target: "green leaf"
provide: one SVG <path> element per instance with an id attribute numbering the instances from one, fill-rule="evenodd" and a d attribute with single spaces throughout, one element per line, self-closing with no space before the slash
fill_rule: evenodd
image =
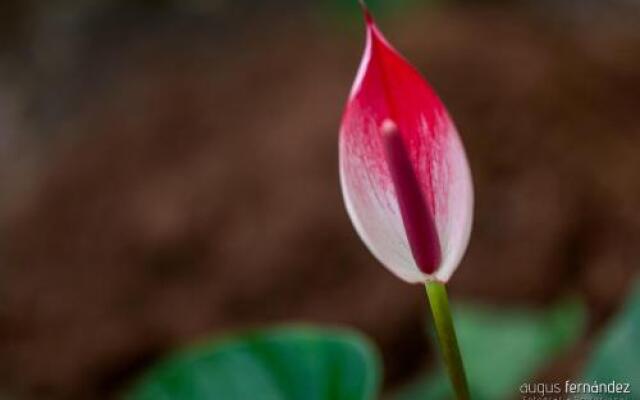
<path id="1" fill-rule="evenodd" d="M 126 398 L 132 400 L 199 400 L 203 399 L 238 400 L 369 400 L 375 398 L 379 390 L 380 374 L 380 363 L 376 351 L 366 339 L 355 333 L 343 330 L 333 330 L 299 326 L 273 329 L 198 345 L 182 351 L 155 366 L 135 385 Z"/>
<path id="2" fill-rule="evenodd" d="M 520 385 L 532 377 L 543 365 L 560 352 L 566 349 L 584 334 L 586 317 L 584 305 L 576 300 L 566 300 L 545 311 L 522 309 L 507 309 L 466 305 L 454 307 L 454 320 L 471 392 L 474 400 L 496 400 L 518 396 Z M 447 377 L 442 370 L 438 370 L 416 384 L 401 391 L 395 399 L 401 400 L 425 399 L 438 400 L 451 398 L 451 390 Z"/>
<path id="3" fill-rule="evenodd" d="M 600 383 L 608 383 L 614 381 L 621 383 L 629 383 L 634 395 L 618 395 L 623 399 L 640 399 L 640 282 L 638 282 L 620 313 L 605 331 L 596 346 L 587 364 L 584 376 L 583 382 L 590 383 L 596 381 Z"/>

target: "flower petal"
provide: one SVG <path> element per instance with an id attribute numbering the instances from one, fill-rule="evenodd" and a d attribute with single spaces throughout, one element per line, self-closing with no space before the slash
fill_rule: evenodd
<path id="1" fill-rule="evenodd" d="M 403 280 L 417 283 L 432 279 L 447 281 L 459 263 L 466 249 L 471 227 L 473 199 L 472 181 L 464 150 L 456 129 L 445 108 L 435 93 L 417 71 L 393 49 L 383 36 L 366 11 L 367 36 L 364 54 L 343 117 L 340 135 L 340 172 L 342 188 L 347 210 L 358 233 L 369 249 L 386 267 Z M 393 176 L 394 166 L 389 165 L 388 148 L 382 133 L 384 121 L 393 121 L 412 168 L 430 218 L 420 218 L 423 224 L 435 224 L 418 229 L 410 223 L 418 223 L 407 215 L 423 215 L 405 204 L 415 204 L 414 200 L 407 201 L 403 189 L 398 190 Z M 437 238 L 420 238 L 433 230 L 437 233 Z"/>

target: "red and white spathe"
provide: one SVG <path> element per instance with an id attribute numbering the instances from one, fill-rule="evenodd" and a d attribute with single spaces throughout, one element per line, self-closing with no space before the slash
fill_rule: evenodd
<path id="1" fill-rule="evenodd" d="M 365 9 L 367 38 L 363 57 L 352 88 L 342 120 L 339 143 L 341 184 L 347 210 L 357 232 L 370 250 L 390 271 L 407 282 L 422 283 L 429 280 L 448 281 L 461 260 L 468 243 L 472 220 L 473 196 L 472 180 L 463 146 L 456 129 L 446 109 L 433 90 L 414 68 L 387 42 Z"/>

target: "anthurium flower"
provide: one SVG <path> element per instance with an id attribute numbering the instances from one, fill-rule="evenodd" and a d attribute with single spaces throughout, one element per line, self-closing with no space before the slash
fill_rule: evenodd
<path id="1" fill-rule="evenodd" d="M 398 277 L 413 284 L 431 281 L 447 282 L 458 265 L 466 249 L 471 229 L 473 200 L 472 181 L 464 149 L 456 128 L 443 104 L 434 91 L 415 69 L 390 45 L 365 8 L 366 42 L 363 57 L 350 93 L 342 121 L 339 140 L 341 185 L 348 213 L 359 235 L 376 258 Z"/>

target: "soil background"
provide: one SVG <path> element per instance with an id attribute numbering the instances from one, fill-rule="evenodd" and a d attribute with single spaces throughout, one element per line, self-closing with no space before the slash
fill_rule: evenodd
<path id="1" fill-rule="evenodd" d="M 359 241 L 345 212 L 338 183 L 337 134 L 341 113 L 361 54 L 363 39 L 361 19 L 338 9 L 285 1 L 256 7 L 246 2 L 219 2 L 207 7 L 201 4 L 104 2 L 89 7 L 70 2 L 63 7 L 26 2 L 5 2 L 0 33 L 0 392 L 17 399 L 83 399 L 115 397 L 135 375 L 170 350 L 199 338 L 279 322 L 301 321 L 352 326 L 371 336 L 383 351 L 388 389 L 406 382 L 432 363 L 433 353 L 425 331 L 426 311 L 422 287 L 403 284 L 380 266 Z M 477 2 L 422 4 L 381 13 L 380 26 L 394 45 L 426 75 L 452 113 L 468 151 L 476 190 L 476 214 L 469 252 L 449 285 L 454 299 L 510 306 L 542 307 L 570 292 L 580 294 L 589 306 L 589 336 L 542 371 L 539 376 L 563 378 L 577 372 L 591 339 L 618 307 L 638 270 L 640 255 L 640 38 L 638 9 L 627 3 L 557 2 Z"/>

